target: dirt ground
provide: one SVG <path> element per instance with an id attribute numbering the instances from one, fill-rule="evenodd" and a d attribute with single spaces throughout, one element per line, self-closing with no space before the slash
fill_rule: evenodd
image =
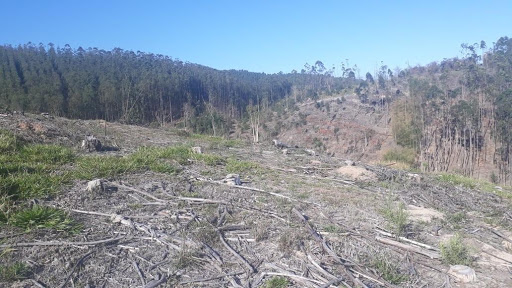
<path id="1" fill-rule="evenodd" d="M 256 164 L 238 172 L 243 185 L 228 185 L 222 181 L 228 173 L 225 165 L 209 166 L 196 160 L 182 166 L 180 172 L 173 175 L 149 172 L 123 175 L 110 179 L 103 179 L 104 189 L 94 192 L 86 191 L 87 181 L 77 181 L 67 187 L 56 197 L 37 200 L 42 204 L 64 209 L 85 228 L 75 236 L 48 230 L 23 231 L 3 226 L 0 235 L 0 253 L 4 262 L 23 261 L 34 271 L 29 279 L 12 283 L 0 283 L 0 287 L 512 287 L 512 200 L 478 188 L 471 189 L 442 182 L 434 175 L 411 176 L 410 172 L 356 162 L 354 166 L 346 166 L 345 160 L 322 153 L 313 157 L 301 148 L 290 149 L 285 153 L 267 143 L 229 147 L 206 137 L 191 137 L 172 129 L 156 129 L 95 121 L 71 120 L 34 115 L 0 115 L 0 127 L 15 132 L 27 140 L 42 143 L 57 143 L 77 148 L 86 134 L 93 134 L 114 150 L 93 153 L 99 155 L 127 155 L 141 146 L 168 146 L 180 144 L 202 147 L 202 152 Z M 463 236 L 463 241 L 470 247 L 476 278 L 476 282 L 464 283 L 448 273 L 450 266 L 441 260 L 439 246 L 457 233 Z M 382 231 L 393 232 L 392 225 L 383 212 L 389 204 L 403 203 L 409 213 L 405 238 L 425 245 L 421 247 L 407 241 L 385 236 Z M 506 195 L 512 195 L 504 186 L 500 191 Z M 277 286 L 285 278 L 285 285 Z"/>

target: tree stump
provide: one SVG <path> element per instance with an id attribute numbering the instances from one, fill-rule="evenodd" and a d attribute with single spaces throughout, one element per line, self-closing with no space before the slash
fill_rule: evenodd
<path id="1" fill-rule="evenodd" d="M 98 139 L 91 135 L 88 135 L 82 142 L 81 148 L 89 152 L 100 151 L 102 150 L 102 145 L 100 141 Z"/>

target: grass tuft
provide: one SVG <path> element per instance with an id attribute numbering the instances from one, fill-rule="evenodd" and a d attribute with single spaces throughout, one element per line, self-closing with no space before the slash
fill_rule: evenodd
<path id="1" fill-rule="evenodd" d="M 411 166 L 415 164 L 416 152 L 414 149 L 410 148 L 405 148 L 399 147 L 401 148 L 395 148 L 386 152 L 383 157 L 384 161 L 395 162 L 399 162 L 407 164 Z"/>
<path id="2" fill-rule="evenodd" d="M 382 211 L 383 216 L 387 219 L 389 228 L 397 237 L 404 236 L 406 231 L 407 226 L 409 222 L 409 216 L 405 208 L 405 205 L 401 202 L 394 206 L 391 201 L 387 201 L 386 206 Z"/>
<path id="3" fill-rule="evenodd" d="M 379 256 L 373 263 L 373 267 L 377 270 L 380 276 L 392 284 L 397 285 L 402 283 L 408 281 L 409 277 L 406 275 L 400 272 L 399 265 L 390 261 L 382 256 Z"/>
<path id="4" fill-rule="evenodd" d="M 0 153 L 5 153 L 12 152 L 16 151 L 19 145 L 19 141 L 18 141 L 17 137 L 8 131 L 1 129 L 0 130 Z"/>
<path id="5" fill-rule="evenodd" d="M 289 282 L 287 279 L 287 278 L 279 276 L 275 276 L 265 282 L 265 288 L 285 288 L 289 286 Z"/>
<path id="6" fill-rule="evenodd" d="M 236 159 L 231 158 L 227 160 L 226 167 L 226 171 L 229 173 L 240 173 L 247 172 L 258 169 L 261 167 L 256 163 L 245 161 L 240 161 Z"/>
<path id="7" fill-rule="evenodd" d="M 473 261 L 472 257 L 471 257 L 469 249 L 463 242 L 462 238 L 460 234 L 457 234 L 451 238 L 446 242 L 440 244 L 441 256 L 444 263 L 451 265 L 464 265 L 469 266 Z"/>
<path id="8" fill-rule="evenodd" d="M 33 229 L 42 228 L 47 228 L 73 233 L 80 232 L 81 226 L 77 224 L 62 210 L 50 207 L 35 205 L 32 208 L 21 210 L 15 213 L 8 218 L 8 223 L 13 226 L 25 229 L 28 231 Z"/>
<path id="9" fill-rule="evenodd" d="M 0 281 L 11 282 L 18 280 L 26 279 L 29 275 L 30 271 L 26 265 L 22 263 L 18 262 L 17 262 L 12 265 L 1 265 L 0 268 Z"/>

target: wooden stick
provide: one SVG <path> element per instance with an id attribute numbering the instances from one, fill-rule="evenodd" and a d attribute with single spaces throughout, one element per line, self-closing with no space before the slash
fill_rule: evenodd
<path id="1" fill-rule="evenodd" d="M 150 198 L 158 202 L 165 202 L 165 200 L 160 199 L 148 193 L 131 187 L 116 183 L 112 182 L 107 182 L 109 183 L 119 188 L 120 188 L 135 192 Z"/>
<path id="2" fill-rule="evenodd" d="M 307 257 L 310 262 L 324 275 L 328 277 L 333 279 L 337 279 L 338 278 L 327 271 L 317 263 L 314 261 L 312 257 L 308 254 Z M 332 284 L 334 284 L 333 282 Z"/>
<path id="3" fill-rule="evenodd" d="M 256 273 L 257 271 L 248 261 L 231 247 L 225 240 L 221 232 L 217 230 L 216 230 L 219 237 L 224 246 L 237 258 L 253 273 Z"/>
<path id="4" fill-rule="evenodd" d="M 350 264 L 346 263 L 346 261 L 342 259 L 330 248 L 326 242 L 322 237 L 311 225 L 303 215 L 295 208 L 291 209 L 295 214 L 301 221 L 306 227 L 309 231 L 310 233 L 325 251 L 330 255 L 340 264 L 341 264 L 345 271 L 346 275 L 354 284 L 358 282 L 357 281 L 350 271 L 349 271 L 347 266 L 351 266 Z"/>
<path id="5" fill-rule="evenodd" d="M 145 287 L 146 283 L 145 279 L 137 263 L 133 260 L 132 262 L 134 267 L 138 274 L 142 284 L 143 287 L 144 285 Z"/>
<path id="6" fill-rule="evenodd" d="M 401 241 L 407 242 L 426 249 L 435 251 L 439 251 L 440 250 L 436 248 L 429 245 L 418 242 L 408 239 L 404 237 L 398 237 L 398 239 L 403 240 Z M 382 235 L 394 238 L 396 238 L 396 235 L 393 234 L 388 232 L 384 231 L 378 227 L 376 228 L 376 232 L 377 232 Z"/>
<path id="7" fill-rule="evenodd" d="M 225 274 L 207 278 L 202 278 L 184 281 L 183 281 L 178 284 L 187 284 L 201 282 L 205 282 L 222 278 L 230 276 L 234 276 L 246 273 L 245 271 L 241 271 L 237 272 L 233 272 Z"/>
<path id="8" fill-rule="evenodd" d="M 147 288 L 154 288 L 166 282 L 167 280 L 166 276 L 164 275 L 163 277 L 157 280 L 153 280 L 148 283 L 144 286 L 142 287 Z"/>
<path id="9" fill-rule="evenodd" d="M 321 286 L 318 287 L 320 288 L 327 288 L 332 285 L 336 285 L 343 281 L 343 278 L 341 277 L 339 278 L 337 278 L 333 279 Z"/>
<path id="10" fill-rule="evenodd" d="M 426 250 L 413 246 L 401 243 L 390 239 L 377 236 L 375 238 L 378 242 L 397 247 L 407 251 L 409 251 L 422 255 L 426 256 L 432 259 L 439 259 L 440 257 L 439 253 Z"/>
<path id="11" fill-rule="evenodd" d="M 512 239 L 511 239 L 504 235 L 500 232 L 494 229 L 490 229 L 492 233 L 493 233 L 501 238 L 502 238 L 507 241 L 507 242 L 512 243 Z"/>
<path id="12" fill-rule="evenodd" d="M 312 204 L 317 206 L 321 206 L 320 204 L 301 200 L 295 199 L 291 197 L 272 192 L 266 191 L 261 189 L 250 187 L 238 185 L 229 185 L 225 183 L 219 181 L 204 179 L 198 178 L 199 180 L 217 184 L 225 186 L 232 188 L 236 188 L 253 191 L 257 192 L 264 193 L 274 196 L 284 198 L 288 200 L 307 204 Z"/>
<path id="13" fill-rule="evenodd" d="M 95 252 L 93 251 L 91 251 L 82 256 L 79 260 L 75 265 L 70 273 L 69 273 L 64 282 L 60 287 L 60 288 L 64 288 L 74 273 L 78 266 L 80 266 L 85 260 L 88 257 Z"/>
<path id="14" fill-rule="evenodd" d="M 102 240 L 86 242 L 76 242 L 58 241 L 36 242 L 31 242 L 7 244 L 0 245 L 0 248 L 21 247 L 42 246 L 69 246 L 73 245 L 80 246 L 91 246 L 108 243 L 113 242 L 115 242 L 127 238 L 124 236 L 120 236 L 122 237 L 111 238 Z"/>

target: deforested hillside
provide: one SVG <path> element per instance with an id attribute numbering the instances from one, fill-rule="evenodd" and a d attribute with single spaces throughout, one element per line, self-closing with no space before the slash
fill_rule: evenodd
<path id="1" fill-rule="evenodd" d="M 97 120 L 76 120 L 42 115 L 0 114 L 0 228 L 0 287 L 442 287 L 511 287 L 510 268 L 512 261 L 512 188 L 456 175 L 414 173 L 347 159 L 321 150 L 313 154 L 302 146 L 290 148 L 200 135 L 168 127 L 151 128 Z M 92 133 L 102 145 L 79 147 Z"/>

